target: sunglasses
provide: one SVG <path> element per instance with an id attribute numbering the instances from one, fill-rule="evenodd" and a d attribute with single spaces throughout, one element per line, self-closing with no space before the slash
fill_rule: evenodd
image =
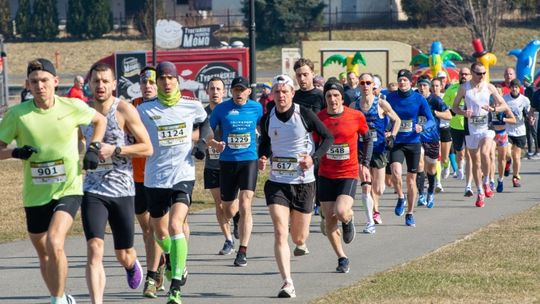
<path id="1" fill-rule="evenodd" d="M 472 74 L 468 73 L 462 73 L 459 75 L 464 76 L 468 76 Z"/>
<path id="2" fill-rule="evenodd" d="M 368 81 L 360 81 L 359 84 L 365 86 L 367 85 L 368 86 L 372 84 L 374 82 Z"/>
<path id="3" fill-rule="evenodd" d="M 474 74 L 478 75 L 476 76 L 481 76 L 486 74 L 486 72 L 478 72 L 474 71 Z"/>

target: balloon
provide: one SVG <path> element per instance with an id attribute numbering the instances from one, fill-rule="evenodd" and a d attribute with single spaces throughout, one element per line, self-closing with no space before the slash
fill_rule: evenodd
<path id="1" fill-rule="evenodd" d="M 345 67 L 347 74 L 351 72 L 355 72 L 358 77 L 360 75 L 359 70 L 359 64 L 366 66 L 366 62 L 364 58 L 360 52 L 355 52 L 354 55 L 345 56 L 340 54 L 335 54 L 329 57 L 324 61 L 323 66 L 324 67 L 334 63 L 337 63 Z"/>
<path id="2" fill-rule="evenodd" d="M 532 39 L 523 49 L 514 49 L 508 52 L 508 56 L 515 56 L 517 61 L 516 62 L 516 78 L 522 82 L 526 76 L 530 76 L 531 79 L 534 79 L 535 71 L 535 67 L 538 50 L 540 49 L 540 40 L 536 39 Z"/>
<path id="3" fill-rule="evenodd" d="M 431 51 L 429 56 L 422 53 L 415 56 L 411 59 L 410 65 L 418 65 L 420 68 L 425 67 L 430 67 L 430 75 L 436 76 L 444 68 L 455 67 L 453 60 L 458 60 L 460 61 L 464 59 L 456 52 L 452 50 L 444 50 L 441 41 L 433 41 L 431 47 Z"/>
<path id="4" fill-rule="evenodd" d="M 479 38 L 477 38 L 472 41 L 473 48 L 475 51 L 472 56 L 476 58 L 477 62 L 481 63 L 486 69 L 486 72 L 485 79 L 488 83 L 490 80 L 490 71 L 489 67 L 496 64 L 497 60 L 496 56 L 493 54 L 484 49 L 482 42 Z"/>

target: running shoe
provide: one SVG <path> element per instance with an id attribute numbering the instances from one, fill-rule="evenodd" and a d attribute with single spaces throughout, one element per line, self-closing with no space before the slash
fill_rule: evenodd
<path id="1" fill-rule="evenodd" d="M 147 298 L 157 298 L 157 290 L 156 281 L 153 279 L 148 277 L 146 279 L 143 291 L 143 296 Z"/>
<path id="2" fill-rule="evenodd" d="M 187 267 L 185 267 L 182 274 L 180 281 L 180 286 L 184 286 L 186 284 L 188 276 L 188 272 Z"/>
<path id="3" fill-rule="evenodd" d="M 490 198 L 494 196 L 494 194 L 489 185 L 490 184 L 484 184 L 483 186 L 485 197 Z"/>
<path id="4" fill-rule="evenodd" d="M 293 251 L 294 256 L 301 256 L 308 255 L 310 253 L 306 245 L 304 244 L 305 245 L 298 246 L 297 245 Z"/>
<path id="5" fill-rule="evenodd" d="M 443 179 L 447 179 L 449 177 L 450 173 L 450 168 L 448 167 L 445 168 L 444 167 L 441 173 L 441 175 Z"/>
<path id="6" fill-rule="evenodd" d="M 513 183 L 513 187 L 521 187 L 520 180 L 520 178 L 515 176 L 514 176 L 512 180 Z"/>
<path id="7" fill-rule="evenodd" d="M 234 238 L 239 239 L 239 224 L 240 216 L 238 212 L 233 218 L 233 232 Z"/>
<path id="8" fill-rule="evenodd" d="M 426 206 L 426 197 L 424 193 L 421 194 L 420 193 L 417 201 L 417 206 Z"/>
<path id="9" fill-rule="evenodd" d="M 229 255 L 235 251 L 234 248 L 234 240 L 226 240 L 223 245 L 223 248 L 219 251 L 219 255 Z"/>
<path id="10" fill-rule="evenodd" d="M 435 192 L 437 193 L 444 192 L 444 189 L 441 182 L 439 180 L 436 184 L 435 188 Z"/>
<path id="11" fill-rule="evenodd" d="M 278 298 L 295 298 L 296 296 L 295 290 L 293 285 L 290 283 L 284 283 L 280 290 L 278 294 Z"/>
<path id="12" fill-rule="evenodd" d="M 247 266 L 247 258 L 246 253 L 240 252 L 238 252 L 236 257 L 234 261 L 234 265 L 239 267 L 243 267 Z"/>
<path id="13" fill-rule="evenodd" d="M 180 290 L 172 287 L 167 295 L 167 304 L 180 304 L 182 303 L 181 298 L 181 294 Z"/>
<path id="14" fill-rule="evenodd" d="M 414 219 L 413 214 L 406 214 L 405 219 L 405 223 L 406 225 L 411 227 L 415 227 L 415 223 Z"/>
<path id="15" fill-rule="evenodd" d="M 509 158 L 506 162 L 506 163 L 504 171 L 504 176 L 509 176 L 511 166 L 512 162 L 511 158 L 510 160 Z"/>
<path id="16" fill-rule="evenodd" d="M 354 215 L 348 223 L 342 223 L 343 237 L 343 241 L 347 244 L 351 243 L 354 240 L 356 232 L 354 222 Z"/>
<path id="17" fill-rule="evenodd" d="M 495 185 L 494 181 L 490 181 L 489 185 L 492 192 L 495 191 Z"/>
<path id="18" fill-rule="evenodd" d="M 157 278 L 155 282 L 156 282 L 156 287 L 158 291 L 163 291 L 165 290 L 164 281 L 165 272 L 166 264 L 166 258 L 165 254 L 162 253 L 157 270 Z"/>
<path id="19" fill-rule="evenodd" d="M 363 233 L 369 234 L 373 234 L 376 233 L 376 227 L 374 223 L 373 224 L 371 223 L 367 223 L 364 228 L 363 231 Z"/>
<path id="20" fill-rule="evenodd" d="M 433 208 L 434 204 L 434 193 L 429 193 L 428 191 L 427 200 L 427 205 L 426 203 L 427 208 Z"/>
<path id="21" fill-rule="evenodd" d="M 319 215 L 319 211 L 320 207 L 316 205 L 315 204 L 313 211 L 314 215 Z"/>
<path id="22" fill-rule="evenodd" d="M 498 193 L 502 193 L 504 188 L 503 183 L 503 181 L 497 181 L 497 185 L 496 190 Z"/>
<path id="23" fill-rule="evenodd" d="M 485 195 L 481 193 L 479 193 L 477 197 L 476 204 L 475 202 L 476 207 L 480 207 L 479 208 L 486 206 L 485 205 L 484 201 Z"/>
<path id="24" fill-rule="evenodd" d="M 336 269 L 337 272 L 344 273 L 348 273 L 350 269 L 349 266 L 349 259 L 346 257 L 340 257 L 338 260 L 338 265 Z"/>
<path id="25" fill-rule="evenodd" d="M 463 180 L 465 176 L 464 175 L 462 170 L 460 168 L 457 172 L 456 178 L 459 180 Z"/>
<path id="26" fill-rule="evenodd" d="M 375 211 L 373 213 L 373 217 L 375 224 L 381 224 L 383 223 L 382 220 L 380 213 L 381 212 Z"/>
<path id="27" fill-rule="evenodd" d="M 66 294 L 66 298 L 67 304 L 76 304 L 76 300 L 75 299 L 72 295 Z"/>
<path id="28" fill-rule="evenodd" d="M 469 186 L 468 185 L 465 189 L 465 191 L 464 196 L 467 197 L 472 197 L 474 194 L 471 187 Z"/>
<path id="29" fill-rule="evenodd" d="M 142 276 L 143 270 L 137 258 L 133 267 L 130 271 L 126 269 L 126 274 L 128 285 L 131 289 L 136 289 L 141 285 L 143 274 Z"/>
<path id="30" fill-rule="evenodd" d="M 395 209 L 395 215 L 397 216 L 401 216 L 404 214 L 406 202 L 405 198 L 398 198 Z"/>

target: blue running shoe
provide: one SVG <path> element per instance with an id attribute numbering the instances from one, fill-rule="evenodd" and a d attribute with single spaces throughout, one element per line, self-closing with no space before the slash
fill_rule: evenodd
<path id="1" fill-rule="evenodd" d="M 490 181 L 490 183 L 489 183 L 491 191 L 495 191 L 495 182 L 494 181 Z"/>
<path id="2" fill-rule="evenodd" d="M 496 190 L 498 193 L 502 193 L 504 188 L 503 183 L 503 181 L 497 181 L 497 185 Z"/>
<path id="3" fill-rule="evenodd" d="M 427 208 L 433 208 L 434 204 L 434 193 L 428 193 L 427 198 L 427 205 L 426 203 Z"/>
<path id="4" fill-rule="evenodd" d="M 426 206 L 426 197 L 424 193 L 423 193 L 419 195 L 417 202 L 417 206 Z"/>
<path id="5" fill-rule="evenodd" d="M 405 198 L 398 198 L 397 203 L 395 209 L 395 215 L 397 216 L 401 216 L 404 214 L 406 202 Z"/>
<path id="6" fill-rule="evenodd" d="M 314 214 L 315 215 L 319 215 L 319 206 L 315 205 L 313 210 Z"/>
<path id="7" fill-rule="evenodd" d="M 413 214 L 406 214 L 405 221 L 406 225 L 411 227 L 415 227 L 415 223 L 414 219 Z"/>

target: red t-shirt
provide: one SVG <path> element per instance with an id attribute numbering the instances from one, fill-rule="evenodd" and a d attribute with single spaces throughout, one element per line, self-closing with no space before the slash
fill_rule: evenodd
<path id="1" fill-rule="evenodd" d="M 358 137 L 368 132 L 368 127 L 364 115 L 359 111 L 344 106 L 344 111 L 340 114 L 330 116 L 326 110 L 321 111 L 317 114 L 319 118 L 334 136 L 334 142 L 330 149 L 320 158 L 319 175 L 330 179 L 345 178 L 359 179 L 358 146 Z M 314 134 L 315 142 L 319 141 L 318 135 Z"/>
<path id="2" fill-rule="evenodd" d="M 511 90 L 511 88 L 505 84 L 507 83 L 503 81 L 500 84 L 502 88 L 502 92 L 504 96 L 505 95 L 510 94 Z M 524 93 L 524 89 L 523 86 L 520 86 L 520 92 L 523 96 Z"/>
<path id="3" fill-rule="evenodd" d="M 88 99 L 84 94 L 82 90 L 74 86 L 69 90 L 69 91 L 66 96 L 67 97 L 73 98 L 77 98 L 84 101 L 84 102 L 88 102 Z"/>

